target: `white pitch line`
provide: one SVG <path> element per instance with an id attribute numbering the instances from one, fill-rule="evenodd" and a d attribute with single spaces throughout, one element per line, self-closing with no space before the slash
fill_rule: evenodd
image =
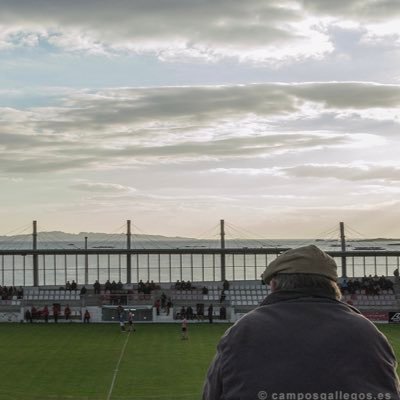
<path id="1" fill-rule="evenodd" d="M 108 393 L 107 400 L 110 400 L 113 390 L 117 375 L 119 370 L 119 366 L 124 355 L 127 344 L 129 339 L 130 333 L 130 331 L 129 331 L 123 347 L 118 361 L 116 366 L 110 388 Z"/>

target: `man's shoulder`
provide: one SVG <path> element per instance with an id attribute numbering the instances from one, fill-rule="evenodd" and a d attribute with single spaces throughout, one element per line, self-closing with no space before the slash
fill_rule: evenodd
<path id="1" fill-rule="evenodd" d="M 279 325 L 289 326 L 293 324 L 301 327 L 306 320 L 309 324 L 312 319 L 320 319 L 321 323 L 328 321 L 333 324 L 337 323 L 346 324 L 349 328 L 353 328 L 373 331 L 378 333 L 377 328 L 355 308 L 345 303 L 334 300 L 325 301 L 316 299 L 308 301 L 302 299 L 301 301 L 287 301 L 261 305 L 253 310 L 242 316 L 227 332 L 227 336 L 245 335 L 254 330 L 272 328 Z"/>

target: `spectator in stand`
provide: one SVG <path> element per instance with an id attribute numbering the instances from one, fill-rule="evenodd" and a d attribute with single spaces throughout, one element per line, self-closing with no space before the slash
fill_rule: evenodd
<path id="1" fill-rule="evenodd" d="M 226 320 L 226 308 L 223 306 L 221 306 L 220 309 L 220 320 Z"/>
<path id="2" fill-rule="evenodd" d="M 400 280 L 399 279 L 400 274 L 399 273 L 399 268 L 396 268 L 393 272 L 393 274 L 395 278 L 396 281 Z"/>
<path id="3" fill-rule="evenodd" d="M 109 280 L 106 281 L 104 286 L 106 291 L 111 291 L 112 287 L 111 288 L 111 284 Z"/>
<path id="4" fill-rule="evenodd" d="M 155 303 L 156 313 L 158 317 L 160 314 L 161 303 L 160 299 L 157 299 Z"/>
<path id="5" fill-rule="evenodd" d="M 383 290 L 389 290 L 393 291 L 393 284 L 392 280 L 388 279 L 384 276 L 383 275 L 379 278 L 378 282 L 380 286 Z"/>
<path id="6" fill-rule="evenodd" d="M 167 315 L 171 314 L 170 313 L 170 309 L 174 306 L 173 305 L 171 298 L 168 298 L 167 305 Z"/>
<path id="7" fill-rule="evenodd" d="M 144 293 L 145 287 L 145 285 L 141 279 L 138 284 L 138 292 L 140 293 Z"/>
<path id="8" fill-rule="evenodd" d="M 71 290 L 76 290 L 77 288 L 77 283 L 73 280 L 71 284 Z"/>
<path id="9" fill-rule="evenodd" d="M 86 308 L 84 315 L 84 317 L 83 322 L 85 323 L 89 323 L 91 318 L 91 316 L 88 310 Z"/>
<path id="10" fill-rule="evenodd" d="M 204 320 L 204 304 L 200 303 L 199 302 L 196 306 L 196 311 L 197 319 L 200 320 Z"/>
<path id="11" fill-rule="evenodd" d="M 70 320 L 71 312 L 71 310 L 68 304 L 67 304 L 64 310 L 65 321 L 66 319 L 67 321 Z"/>
<path id="12" fill-rule="evenodd" d="M 29 307 L 25 312 L 25 319 L 26 321 L 31 323 L 33 322 L 32 318 L 32 314 L 30 310 L 29 311 Z"/>
<path id="13" fill-rule="evenodd" d="M 180 315 L 180 319 L 182 319 L 186 318 L 186 310 L 184 306 L 182 306 L 179 314 Z"/>
<path id="14" fill-rule="evenodd" d="M 116 289 L 119 291 L 123 290 L 123 284 L 120 280 L 116 285 Z"/>
<path id="15" fill-rule="evenodd" d="M 32 319 L 33 319 L 38 317 L 38 312 L 35 306 L 33 306 L 31 307 L 31 311 Z"/>
<path id="16" fill-rule="evenodd" d="M 101 286 L 99 282 L 98 281 L 97 279 L 93 285 L 94 289 L 94 293 L 96 294 L 100 294 Z"/>
<path id="17" fill-rule="evenodd" d="M 57 304 L 53 304 L 52 310 L 54 319 L 55 324 L 56 323 L 58 323 L 59 309 L 59 305 Z"/>
<path id="18" fill-rule="evenodd" d="M 205 286 L 203 286 L 202 290 L 202 294 L 205 295 L 207 295 L 209 291 L 209 289 Z"/>
<path id="19" fill-rule="evenodd" d="M 2 300 L 6 300 L 11 299 L 10 295 L 10 291 L 8 287 L 4 286 L 3 288 L 2 286 L 1 297 L 2 295 Z"/>
<path id="20" fill-rule="evenodd" d="M 162 292 L 161 297 L 161 306 L 163 310 L 164 308 L 165 310 L 167 297 L 164 292 Z"/>
<path id="21" fill-rule="evenodd" d="M 66 290 L 69 291 L 71 290 L 71 285 L 69 281 L 67 281 L 65 287 Z"/>
<path id="22" fill-rule="evenodd" d="M 223 303 L 224 302 L 226 297 L 224 289 L 221 291 L 220 299 L 220 303 Z"/>
<path id="23" fill-rule="evenodd" d="M 150 283 L 148 279 L 145 284 L 144 290 L 144 294 L 151 294 L 152 288 Z"/>
<path id="24" fill-rule="evenodd" d="M 46 323 L 48 323 L 49 313 L 48 307 L 46 304 L 42 312 L 42 314 Z"/>
<path id="25" fill-rule="evenodd" d="M 81 290 L 80 291 L 80 295 L 84 296 L 86 294 L 87 290 L 85 286 L 82 286 Z"/>
<path id="26" fill-rule="evenodd" d="M 193 318 L 193 310 L 191 306 L 189 305 L 186 309 L 186 316 L 188 320 L 192 320 Z"/>
<path id="27" fill-rule="evenodd" d="M 208 308 L 208 315 L 209 323 L 213 323 L 213 306 L 211 303 Z"/>
<path id="28" fill-rule="evenodd" d="M 348 280 L 345 278 L 344 277 L 340 285 L 341 290 L 343 293 L 348 291 Z"/>
<path id="29" fill-rule="evenodd" d="M 228 291 L 230 286 L 230 285 L 229 281 L 225 279 L 223 282 L 223 289 L 224 291 Z"/>

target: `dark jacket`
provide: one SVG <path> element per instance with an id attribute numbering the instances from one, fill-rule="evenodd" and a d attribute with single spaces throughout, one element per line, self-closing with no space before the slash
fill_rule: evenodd
<path id="1" fill-rule="evenodd" d="M 243 317 L 227 331 L 219 343 L 217 353 L 209 369 L 203 392 L 203 400 L 232 400 L 273 399 L 274 393 L 283 394 L 293 393 L 308 394 L 322 394 L 338 392 L 371 394 L 371 399 L 381 393 L 385 394 L 385 399 L 399 399 L 399 385 L 396 373 L 396 363 L 393 351 L 387 340 L 372 323 L 360 314 L 355 308 L 315 291 L 298 291 L 278 291 L 268 296 L 260 306 Z"/>

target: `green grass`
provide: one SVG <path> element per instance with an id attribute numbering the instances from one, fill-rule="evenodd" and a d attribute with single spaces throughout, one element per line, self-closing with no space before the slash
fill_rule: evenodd
<path id="1" fill-rule="evenodd" d="M 396 354 L 397 359 L 399 364 L 400 362 L 400 325 L 394 324 L 379 324 L 377 326 L 382 333 L 387 337 L 393 348 Z M 397 369 L 397 372 L 400 376 L 400 364 Z"/>
<path id="2" fill-rule="evenodd" d="M 127 337 L 127 333 L 120 333 L 118 324 L 47 324 L 0 324 L 0 351 L 1 373 L 0 400 L 106 400 L 121 351 Z M 118 372 L 111 398 L 112 400 L 149 399 L 199 399 L 205 374 L 215 351 L 216 344 L 228 325 L 214 324 L 190 325 L 188 341 L 180 340 L 180 324 L 166 324 L 162 325 L 150 324 L 137 325 L 137 331 L 130 335 Z"/>
<path id="3" fill-rule="evenodd" d="M 79 324 L 0 324 L 0 351 L 1 373 L 0 400 L 107 400 L 108 395 L 116 366 L 128 335 L 121 333 L 117 324 L 91 324 L 87 325 Z M 163 325 L 150 324 L 137 326 L 137 331 L 129 336 L 125 352 L 120 364 L 111 398 L 113 400 L 170 400 L 196 400 L 200 398 L 204 378 L 219 339 L 229 325 L 211 324 L 190 325 L 189 340 L 183 342 L 180 338 L 180 325 L 167 324 Z M 389 338 L 400 360 L 400 325 L 380 325 L 379 329 Z"/>

